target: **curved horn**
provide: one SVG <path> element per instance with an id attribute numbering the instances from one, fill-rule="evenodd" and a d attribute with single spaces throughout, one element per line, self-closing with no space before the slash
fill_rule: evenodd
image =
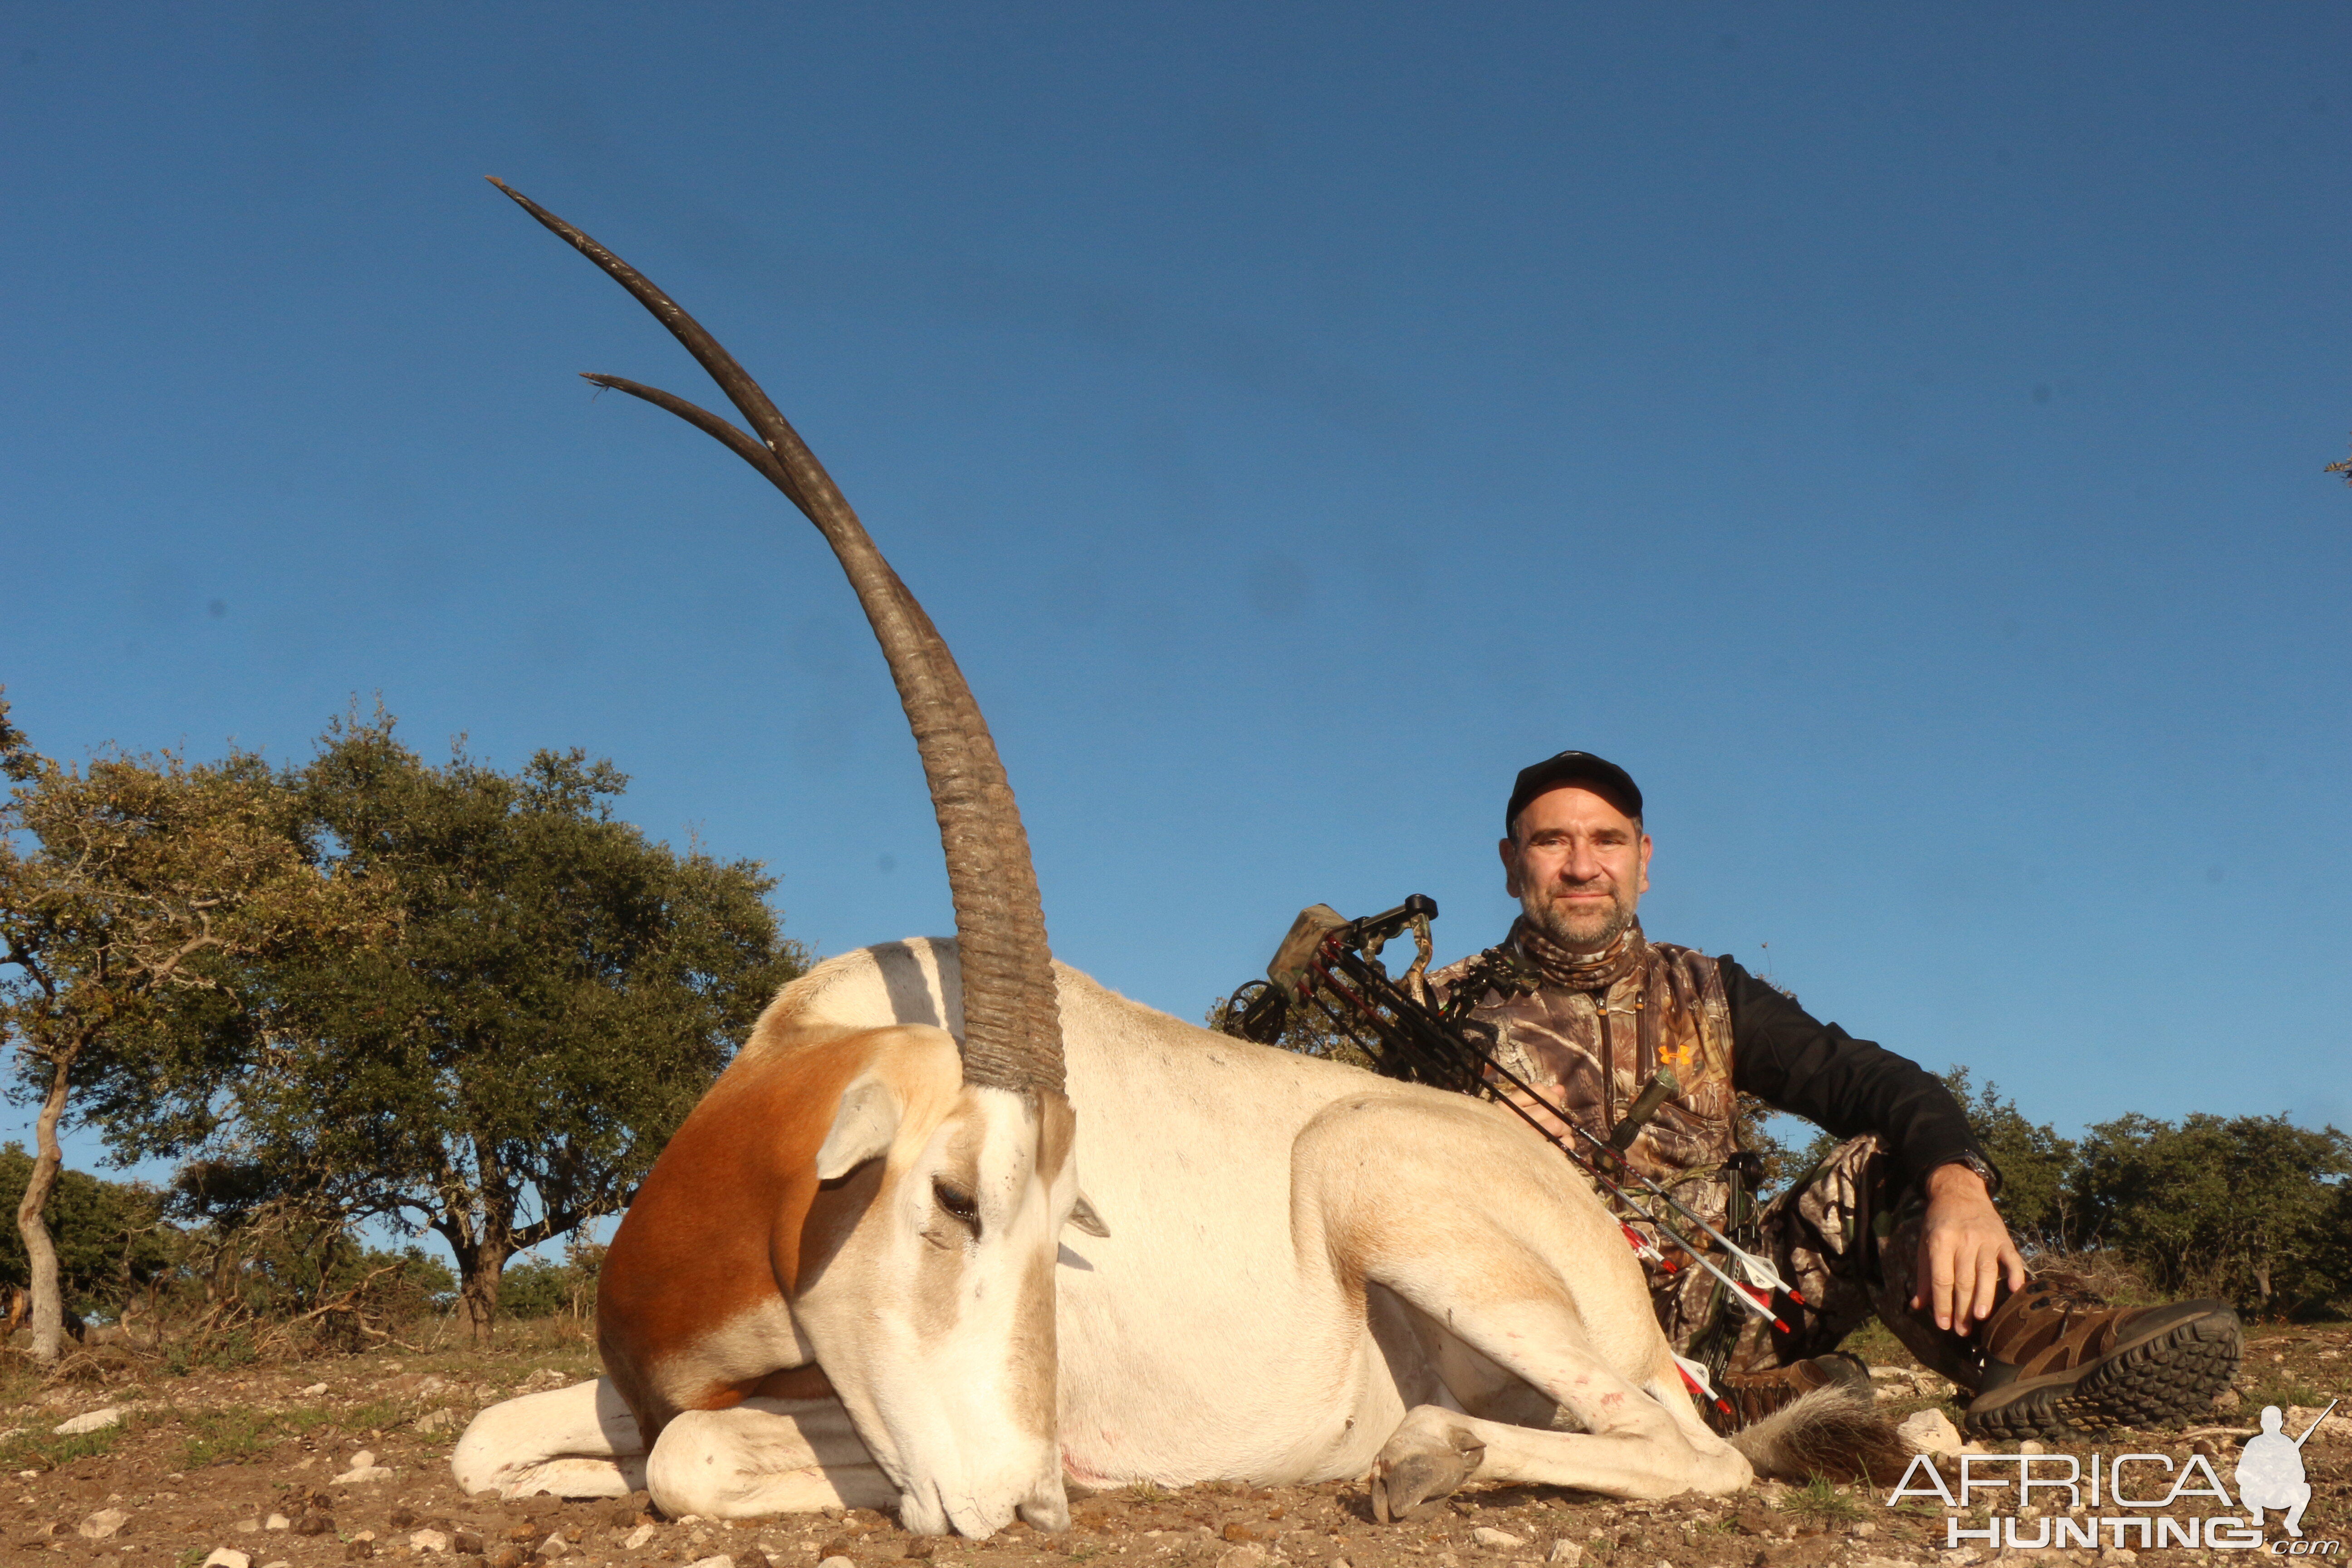
<path id="1" fill-rule="evenodd" d="M 963 1073 L 971 1084 L 1016 1089 L 1063 1089 L 1064 1072 L 1058 1008 L 1040 900 L 1024 829 L 991 735 L 966 682 L 928 616 L 889 566 L 824 468 L 765 394 L 724 348 L 656 286 L 585 234 L 493 177 L 492 184 L 628 290 L 689 351 L 740 411 L 757 437 L 674 395 L 610 375 L 586 377 L 667 410 L 721 442 L 772 482 L 818 529 L 839 559 L 881 647 L 915 736 L 938 821 L 955 914 L 964 998 Z"/>

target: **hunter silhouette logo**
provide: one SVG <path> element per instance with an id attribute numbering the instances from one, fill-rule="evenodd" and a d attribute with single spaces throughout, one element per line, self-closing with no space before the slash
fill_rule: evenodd
<path id="1" fill-rule="evenodd" d="M 1950 1552 L 1976 1544 L 1998 1553 L 2069 1549 L 2265 1550 L 2274 1555 L 2338 1557 L 2340 1540 L 2306 1541 L 2299 1525 L 2315 1491 L 2305 1474 L 2302 1448 L 2341 1401 L 2332 1401 L 2298 1437 L 2284 1433 L 2284 1413 L 2275 1405 L 2263 1409 L 2260 1432 L 2247 1440 L 2233 1473 L 2240 1515 L 2228 1512 L 2233 1498 L 2207 1456 L 2194 1453 L 2184 1461 L 2158 1453 L 2091 1454 L 1962 1452 L 1957 1458 L 1958 1486 L 1948 1485 L 1934 1455 L 1919 1453 L 1884 1504 L 1893 1509 L 1907 1499 L 1934 1499 L 1948 1509 L 1943 1548 Z M 2281 1512 L 2287 1539 L 2265 1542 L 2262 1529 L 2265 1511 Z M 1973 1511 L 1980 1521 L 1971 1527 L 1964 1517 Z"/>
<path id="2" fill-rule="evenodd" d="M 2286 1510 L 2283 1524 L 2289 1536 L 2301 1540 L 2300 1519 L 2313 1494 L 2304 1468 L 2301 1448 L 2339 1401 L 2332 1401 L 2300 1437 L 2290 1440 L 2283 1433 L 2284 1415 L 2279 1405 L 2265 1405 L 2261 1415 L 2262 1432 L 2247 1441 L 2234 1472 L 2242 1504 L 2248 1511 L 2252 1526 L 2260 1527 L 2264 1509 Z"/>

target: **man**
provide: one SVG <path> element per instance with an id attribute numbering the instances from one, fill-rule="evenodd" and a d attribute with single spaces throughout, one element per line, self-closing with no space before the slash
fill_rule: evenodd
<path id="1" fill-rule="evenodd" d="M 1570 750 L 1521 771 L 1506 809 L 1505 885 L 1523 909 L 1504 943 L 1431 976 L 1442 994 L 1475 986 L 1470 1026 L 1500 1062 L 1604 1139 L 1663 1066 L 1681 1086 L 1641 1128 L 1627 1158 L 1720 1230 L 1747 1226 L 1805 1302 L 1776 1301 L 1785 1334 L 1739 1309 L 1701 1268 L 1653 1277 L 1656 1309 L 1676 1350 L 1707 1364 L 1740 1421 L 1753 1420 L 1806 1390 L 1841 1381 L 1867 1386 L 1867 1370 L 1835 1347 L 1874 1310 L 1920 1361 L 1969 1392 L 1968 1429 L 1986 1437 L 2057 1436 L 2200 1413 L 2233 1375 L 2242 1348 L 2236 1316 L 2218 1300 L 2114 1310 L 2057 1276 L 2031 1277 L 1993 1203 L 2000 1181 L 1948 1089 L 1915 1064 L 1816 1019 L 1731 960 L 1646 941 L 1635 916 L 1652 855 L 1639 788 L 1622 767 Z M 1846 1142 L 1759 1212 L 1745 1214 L 1736 1095 L 1741 1091 L 1814 1122 Z"/>

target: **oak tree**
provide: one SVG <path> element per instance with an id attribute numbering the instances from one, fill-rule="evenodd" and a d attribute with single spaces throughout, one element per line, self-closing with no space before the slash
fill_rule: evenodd
<path id="1" fill-rule="evenodd" d="M 2345 1291 L 2346 1232 L 2352 1207 L 2352 1137 L 2331 1126 L 2315 1130 L 2296 1125 L 2284 1115 L 2229 1117 L 2198 1111 L 2176 1124 L 2133 1113 L 2089 1128 L 2068 1184 L 2084 1223 L 2100 1241 L 2121 1251 L 2161 1289 L 2224 1296 L 2264 1315 L 2320 1307 Z"/>
<path id="2" fill-rule="evenodd" d="M 333 725 L 310 763 L 287 776 L 320 864 L 387 889 L 396 918 L 382 939 L 273 965 L 262 984 L 268 1001 L 190 1052 L 145 1105 L 109 1107 L 138 1153 L 208 1154 L 267 1173 L 348 1215 L 436 1232 L 456 1258 L 461 1308 L 476 1338 L 489 1331 L 508 1258 L 622 1208 L 666 1140 L 741 1041 L 767 999 L 803 964 L 764 899 L 775 883 L 759 866 L 656 843 L 611 813 L 628 781 L 608 762 L 545 750 L 510 774 L 457 750 L 438 766 L 422 761 L 383 714 Z"/>
<path id="3" fill-rule="evenodd" d="M 173 752 L 148 758 L 104 751 L 79 767 L 36 752 L 0 697 L 0 766 L 12 786 L 0 813 L 0 1035 L 15 1055 L 16 1095 L 38 1104 L 35 1153 L 16 1215 L 31 1277 L 35 1360 L 55 1361 L 62 1326 L 59 1258 L 45 1215 L 64 1163 L 58 1133 L 75 1095 L 122 1097 L 155 1076 L 155 1056 L 201 1018 L 233 1016 L 247 1005 L 241 984 L 257 963 L 366 939 L 374 915 L 365 887 L 340 868 L 317 865 L 306 852 L 290 799 L 262 759 L 237 752 L 219 763 L 192 763 Z"/>

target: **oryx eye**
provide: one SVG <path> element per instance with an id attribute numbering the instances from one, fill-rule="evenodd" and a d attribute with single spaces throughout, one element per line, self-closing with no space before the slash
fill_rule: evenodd
<path id="1" fill-rule="evenodd" d="M 940 1207 L 951 1216 L 978 1234 L 980 1226 L 976 1200 L 972 1194 L 942 1178 L 935 1178 L 933 1184 L 934 1195 Z"/>

